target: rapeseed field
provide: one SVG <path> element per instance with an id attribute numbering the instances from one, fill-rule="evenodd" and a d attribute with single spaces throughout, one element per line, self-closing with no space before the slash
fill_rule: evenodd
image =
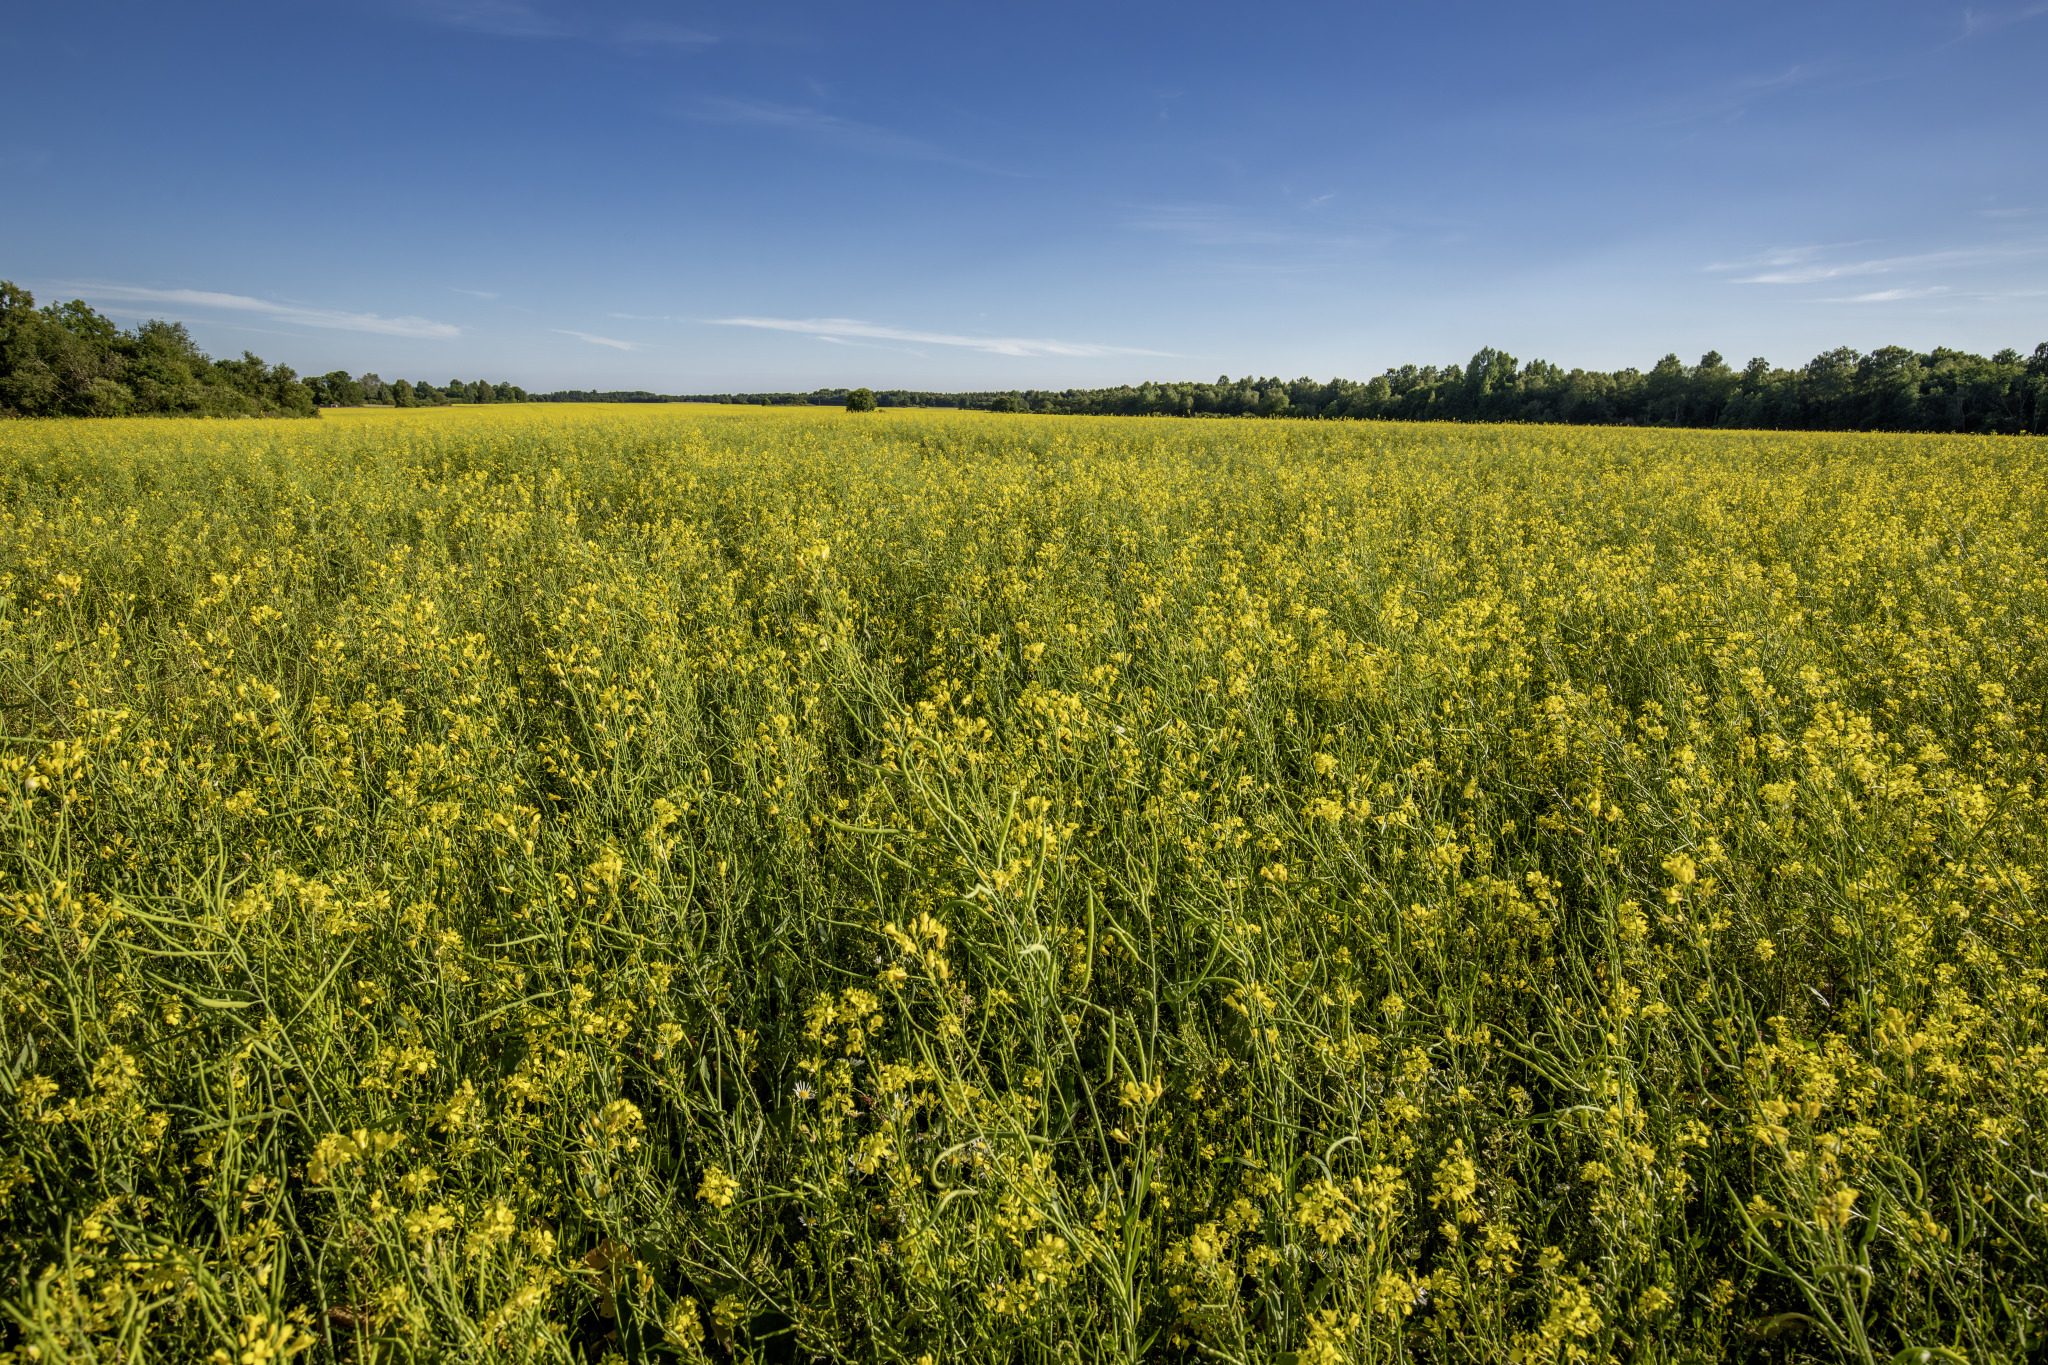
<path id="1" fill-rule="evenodd" d="M 0 1362 L 827 1360 L 903 1362 L 2020 1361 L 2048 1350 L 2048 731 L 2048 441 L 2013 439 L 543 406 L 333 414 L 317 423 L 12 422 L 0 439 Z"/>

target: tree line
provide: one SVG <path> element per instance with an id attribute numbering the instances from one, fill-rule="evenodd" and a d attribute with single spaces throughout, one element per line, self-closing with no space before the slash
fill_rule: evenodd
<path id="1" fill-rule="evenodd" d="M 528 401 L 527 392 L 513 384 L 455 380 L 440 386 L 418 380 L 387 383 L 374 373 L 353 377 L 343 370 L 302 380 L 289 365 L 269 365 L 246 350 L 239 360 L 214 360 L 199 349 L 183 324 L 152 319 L 126 331 L 79 299 L 38 308 L 30 291 L 0 280 L 0 416 L 52 416 L 189 415 L 195 416 L 314 417 L 320 407 L 383 404 L 404 407 Z"/>
<path id="2" fill-rule="evenodd" d="M 1847 347 L 1826 352 L 1796 369 L 1777 368 L 1759 356 L 1737 371 L 1716 351 L 1689 366 L 1670 353 L 1649 370 L 1567 370 L 1544 360 L 1522 363 L 1505 352 L 1485 347 L 1463 365 L 1396 367 L 1368 381 L 1228 377 L 1205 382 L 1153 382 L 1111 388 L 950 393 L 874 390 L 879 407 L 944 407 L 1048 413 L 1554 423 L 1815 430 L 1866 430 L 2011 433 L 2048 431 L 2048 342 L 2026 357 L 2009 348 L 1989 357 L 1943 348 L 1923 353 L 1891 345 L 1866 354 Z M 809 392 L 634 396 L 634 400 L 844 406 L 851 390 L 839 388 Z M 558 401 L 578 401 L 564 394 L 545 396 Z"/>
<path id="3" fill-rule="evenodd" d="M 582 403 L 671 403 L 697 401 L 727 401 L 723 399 L 702 399 L 658 393 L 644 390 L 622 391 L 561 390 L 531 395 L 531 401 Z M 802 401 L 809 402 L 808 395 Z"/>
<path id="4" fill-rule="evenodd" d="M 318 414 L 314 394 L 288 365 L 268 365 L 248 351 L 238 360 L 214 360 L 198 349 L 183 324 L 152 320 L 125 331 L 80 300 L 37 308 L 31 292 L 0 280 L 0 414 L 24 416 L 111 416 L 132 414 L 222 416 L 312 417 Z"/>
<path id="5" fill-rule="evenodd" d="M 1892 345 L 1867 353 L 1838 347 L 1795 369 L 1777 368 L 1759 356 L 1738 371 L 1714 351 L 1689 366 L 1670 353 L 1649 370 L 1572 370 L 1485 347 L 1462 365 L 1396 367 L 1368 381 L 1220 377 L 1214 382 L 1157 382 L 1092 389 L 943 392 L 876 389 L 875 405 L 1042 413 L 1608 424 L 1781 429 L 2037 433 L 2048 431 L 2048 342 L 2025 357 L 2009 348 L 1988 357 L 1941 347 L 1924 353 Z M 126 331 L 79 299 L 38 308 L 29 291 L 0 280 L 0 415 L 79 415 L 315 416 L 321 407 L 516 402 L 689 402 L 845 406 L 853 388 L 831 388 L 802 393 L 659 394 L 646 391 L 569 390 L 532 395 L 513 383 L 453 380 L 443 385 L 338 371 L 307 379 L 245 351 L 239 360 L 213 360 L 198 348 L 183 324 L 152 320 Z"/>
<path id="6" fill-rule="evenodd" d="M 504 382 L 450 380 L 446 385 L 436 386 L 425 380 L 398 380 L 386 382 L 373 372 L 354 377 L 341 370 L 306 380 L 320 406 L 386 405 L 400 407 L 424 407 L 463 403 L 504 403 L 533 401 L 533 396 L 517 385 Z"/>

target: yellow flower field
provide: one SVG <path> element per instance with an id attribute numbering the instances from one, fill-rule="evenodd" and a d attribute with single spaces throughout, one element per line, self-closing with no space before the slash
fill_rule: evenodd
<path id="1" fill-rule="evenodd" d="M 2048 731 L 2048 441 L 2009 439 L 534 405 L 329 414 L 317 423 L 11 422 L 0 440 L 0 1362 L 688 1360 L 1356 1362 L 1797 1359 L 2013 1362 L 2048 1351 Z"/>

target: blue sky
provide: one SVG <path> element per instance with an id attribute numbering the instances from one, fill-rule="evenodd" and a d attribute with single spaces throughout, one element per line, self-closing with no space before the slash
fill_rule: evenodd
<path id="1" fill-rule="evenodd" d="M 1833 345 L 2032 349 L 2048 328 L 2048 3 L 1302 4 L 676 4 L 639 0 L 384 0 L 187 5 L 71 1 L 9 8 L 0 47 L 9 92 L 0 141 L 0 270 L 44 299 L 82 296 L 119 318 L 177 317 L 216 355 L 248 350 L 302 369 L 694 392 L 861 384 L 942 389 L 1048 387 L 1243 373 L 1367 377 L 1394 363 L 1460 361 L 1485 344 L 1575 367 L 1647 366 L 1667 351 L 1796 364 Z"/>

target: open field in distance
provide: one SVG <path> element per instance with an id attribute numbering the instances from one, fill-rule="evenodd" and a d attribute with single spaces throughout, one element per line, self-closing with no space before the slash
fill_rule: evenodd
<path id="1" fill-rule="evenodd" d="M 0 1361 L 837 1359 L 870 1361 L 1521 1361 L 2038 1358 L 2048 1327 L 2047 731 L 2048 440 L 1963 438 L 572 406 L 332 411 L 316 423 L 14 422 L 0 428 Z"/>

